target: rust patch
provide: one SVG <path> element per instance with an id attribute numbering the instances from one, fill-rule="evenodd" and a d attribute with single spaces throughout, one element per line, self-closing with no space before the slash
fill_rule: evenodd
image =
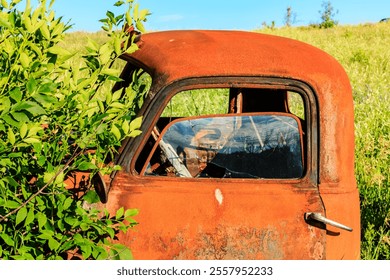
<path id="1" fill-rule="evenodd" d="M 271 229 L 263 231 L 261 252 L 262 251 L 263 253 L 265 258 L 268 259 L 283 259 L 284 255 L 283 254 L 283 249 L 281 245 L 281 242 L 280 237 L 277 231 L 273 229 Z"/>
<path id="2" fill-rule="evenodd" d="M 313 259 L 318 260 L 324 259 L 324 245 L 319 241 L 315 244 L 314 248 L 312 256 L 313 256 Z"/>
<path id="3" fill-rule="evenodd" d="M 288 252 L 288 256 L 284 253 L 286 245 L 286 239 L 275 228 L 271 228 L 260 229 L 245 227 L 232 228 L 223 226 L 218 226 L 213 232 L 204 232 L 199 229 L 198 233 L 191 239 L 188 229 L 177 232 L 176 236 L 169 237 L 162 234 L 154 234 L 143 241 L 143 248 L 153 252 L 157 259 L 174 259 L 178 260 L 183 259 L 212 260 L 231 260 L 235 259 L 240 260 L 263 259 L 279 259 L 292 258 L 294 252 Z"/>

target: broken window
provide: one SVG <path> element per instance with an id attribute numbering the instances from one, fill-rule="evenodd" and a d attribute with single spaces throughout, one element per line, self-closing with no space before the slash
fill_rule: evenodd
<path id="1" fill-rule="evenodd" d="M 136 162 L 136 170 L 140 175 L 151 176 L 174 176 L 186 178 L 292 178 L 302 178 L 304 173 L 306 135 L 305 134 L 305 104 L 299 93 L 285 90 L 262 88 L 210 88 L 183 91 L 176 94 L 168 101 L 145 146 Z"/>
<path id="2" fill-rule="evenodd" d="M 170 176 L 193 178 L 296 178 L 302 177 L 303 169 L 301 131 L 298 119 L 289 114 L 254 114 L 215 116 L 191 118 L 183 118 L 170 123 L 157 139 L 153 152 L 143 171 L 145 175 Z"/>

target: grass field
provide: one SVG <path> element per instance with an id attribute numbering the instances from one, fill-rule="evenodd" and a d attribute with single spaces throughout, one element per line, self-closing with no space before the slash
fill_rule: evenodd
<path id="1" fill-rule="evenodd" d="M 390 23 L 380 23 L 354 26 L 339 26 L 329 29 L 317 29 L 309 27 L 301 27 L 273 29 L 262 29 L 257 31 L 297 39 L 309 43 L 322 49 L 336 58 L 344 67 L 349 76 L 352 85 L 355 109 L 355 126 L 356 144 L 355 155 L 356 159 L 355 172 L 360 192 L 361 206 L 362 238 L 361 259 L 390 259 L 390 47 Z M 86 43 L 88 36 L 99 42 L 104 41 L 104 36 L 100 33 L 89 34 L 76 32 L 67 34 L 66 46 L 69 50 L 80 51 Z"/>

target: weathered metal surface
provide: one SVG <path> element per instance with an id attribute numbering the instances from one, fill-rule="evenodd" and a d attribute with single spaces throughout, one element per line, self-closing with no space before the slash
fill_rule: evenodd
<path id="1" fill-rule="evenodd" d="M 354 231 L 350 233 L 328 225 L 326 228 L 327 238 L 326 236 L 327 248 L 327 259 L 360 259 L 360 224 L 359 201 L 359 194 L 357 189 L 350 190 L 350 186 L 344 188 L 343 184 L 335 183 L 337 184 L 328 184 L 324 183 L 320 185 L 321 197 L 326 207 L 326 216 L 331 219 L 349 225 Z"/>
<path id="2" fill-rule="evenodd" d="M 221 181 L 208 182 L 188 179 L 184 182 L 168 178 L 156 178 L 152 180 L 141 178 L 135 179 L 122 171 L 115 177 L 108 204 L 112 207 L 138 207 L 140 212 L 136 219 L 139 224 L 134 231 L 130 231 L 125 235 L 118 236 L 120 240 L 130 246 L 136 259 L 321 259 L 325 258 L 325 231 L 304 223 L 304 208 L 324 213 L 316 188 L 306 188 L 305 192 L 298 190 L 296 186 L 289 184 L 283 186 L 272 184 L 260 186 L 255 182 L 250 183 L 246 180 L 237 180 L 233 183 Z"/>
<path id="3" fill-rule="evenodd" d="M 131 69 L 142 67 L 151 74 L 153 81 L 151 91 L 140 112 L 144 116 L 143 133 L 139 138 L 129 140 L 123 148 L 119 163 L 123 165 L 124 171 L 113 174 L 107 206 L 114 212 L 118 207 L 139 208 L 138 226 L 127 234 L 119 236 L 120 241 L 129 245 L 137 259 L 354 259 L 359 258 L 360 232 L 359 199 L 354 174 L 354 152 L 353 107 L 351 89 L 347 75 L 336 60 L 319 49 L 297 41 L 274 36 L 245 32 L 209 31 L 173 31 L 145 34 L 139 41 L 140 50 L 130 56 L 123 56 L 129 63 L 121 76 L 127 80 L 131 78 Z M 296 180 L 235 180 L 149 177 L 141 176 L 135 171 L 135 160 L 152 132 L 153 127 L 170 96 L 181 90 L 206 87 L 211 84 L 215 87 L 263 87 L 273 90 L 294 88 L 305 95 L 308 113 L 306 160 L 306 176 Z M 329 219 L 346 224 L 353 228 L 353 232 L 348 232 L 320 223 L 310 223 L 304 219 L 307 212 L 316 212 Z"/>

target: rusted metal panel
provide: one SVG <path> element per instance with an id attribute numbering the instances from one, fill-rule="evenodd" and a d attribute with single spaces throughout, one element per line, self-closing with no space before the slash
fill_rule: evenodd
<path id="1" fill-rule="evenodd" d="M 321 197 L 326 207 L 326 214 L 330 219 L 335 220 L 348 225 L 354 230 L 351 233 L 331 226 L 327 226 L 326 236 L 327 244 L 326 259 L 343 259 L 352 260 L 360 258 L 360 220 L 359 197 L 358 188 L 353 189 L 349 186 L 344 188 L 343 184 L 349 184 L 352 182 L 342 182 L 344 183 L 330 184 L 320 184 L 321 193 Z"/>
<path id="2" fill-rule="evenodd" d="M 325 232 L 313 226 L 306 224 L 304 220 L 304 211 L 308 210 L 324 213 L 318 192 L 313 186 L 307 191 L 294 191 L 298 188 L 294 185 L 264 184 L 237 179 L 234 183 L 221 180 L 187 180 L 183 182 L 168 178 L 135 178 L 121 171 L 115 178 L 108 205 L 113 209 L 117 207 L 136 207 L 141 210 L 136 219 L 139 224 L 135 230 L 119 237 L 120 240 L 130 246 L 136 259 L 321 259 L 325 258 Z"/>

